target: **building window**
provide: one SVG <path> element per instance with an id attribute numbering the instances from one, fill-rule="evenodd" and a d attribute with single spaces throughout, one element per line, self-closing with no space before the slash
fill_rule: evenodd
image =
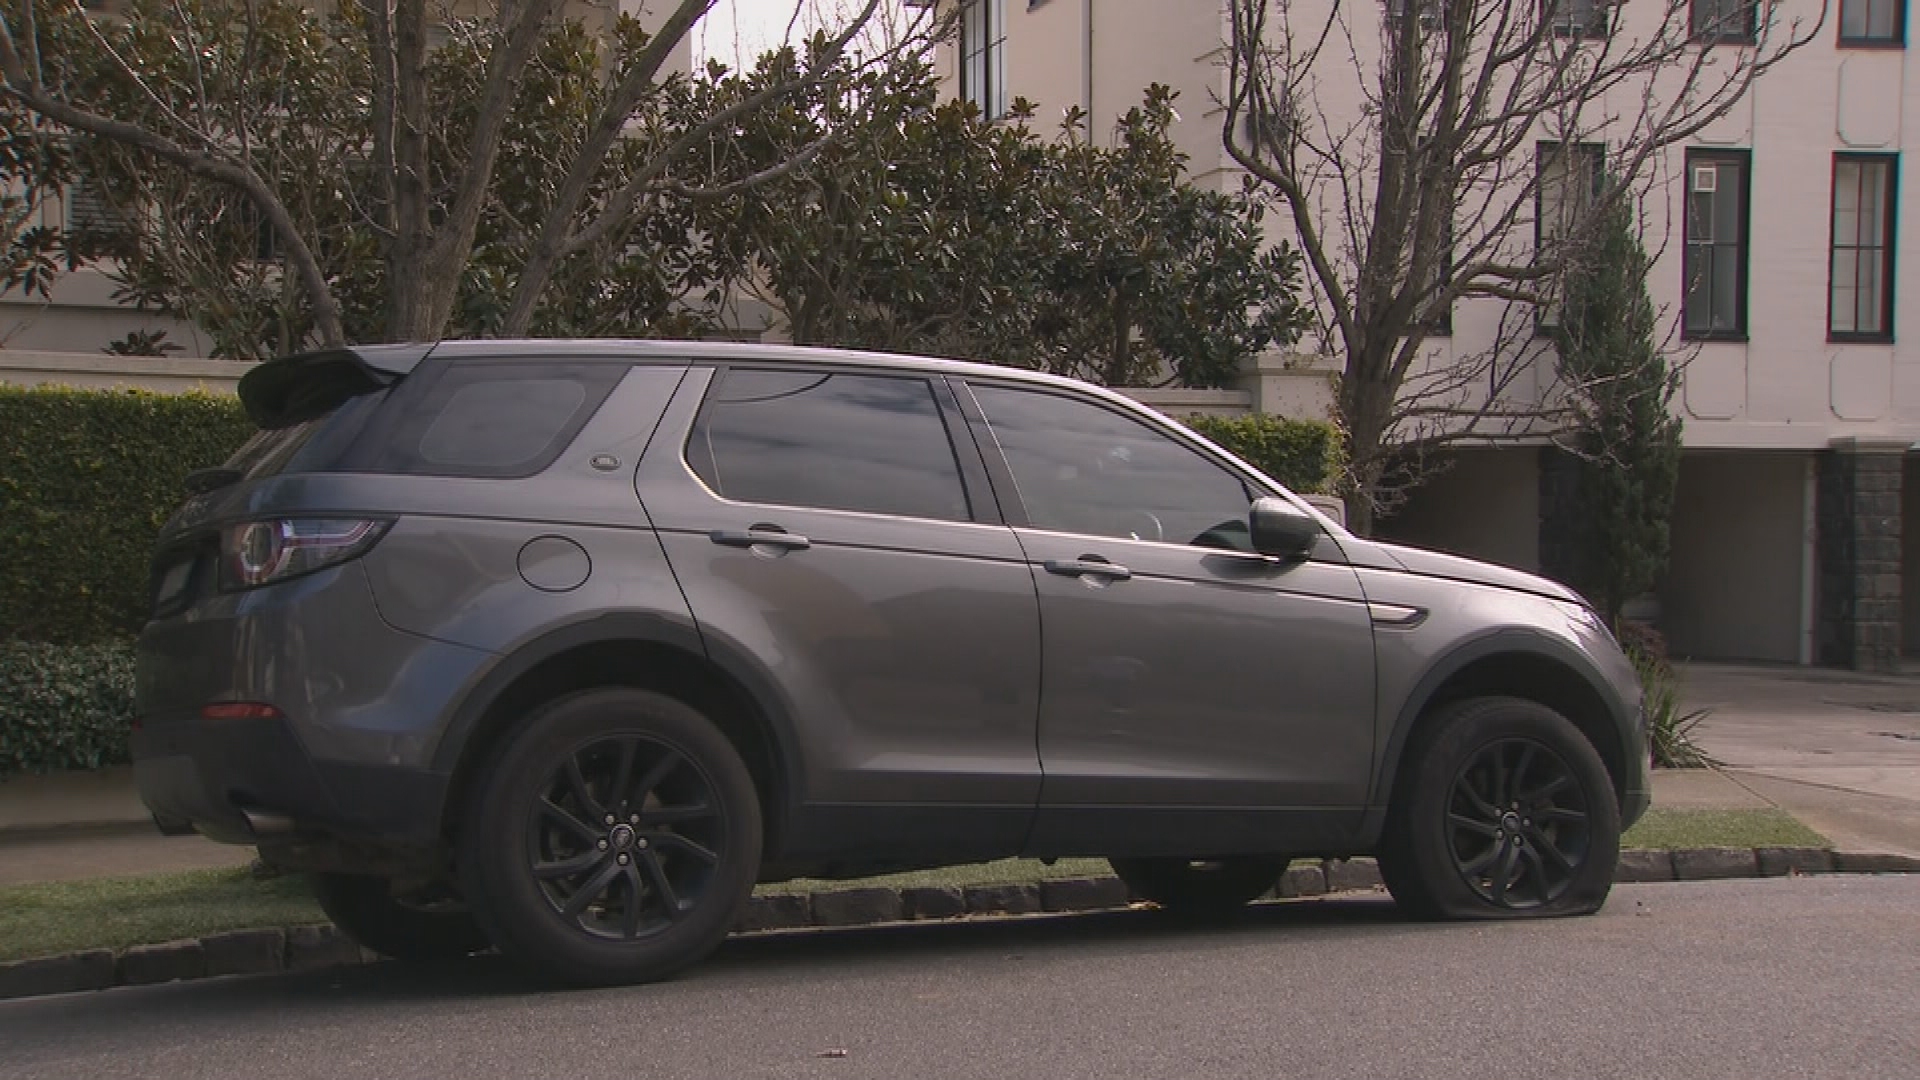
<path id="1" fill-rule="evenodd" d="M 1688 150 L 1687 157 L 1685 224 L 1686 240 L 1683 262 L 1683 337 L 1694 340 L 1745 340 L 1747 329 L 1748 242 L 1749 232 L 1748 198 L 1751 154 L 1747 151 Z"/>
<path id="2" fill-rule="evenodd" d="M 960 90 L 962 98 L 979 106 L 986 119 L 997 121 L 1007 114 L 1005 51 L 1005 19 L 1004 0 L 968 0 L 962 11 L 960 43 Z"/>
<path id="3" fill-rule="evenodd" d="M 1557 35 L 1578 38 L 1594 38 L 1605 37 L 1609 31 L 1605 0 L 1542 0 L 1548 16 L 1551 20 L 1553 30 Z"/>
<path id="4" fill-rule="evenodd" d="M 1893 330 L 1894 214 L 1898 159 L 1892 155 L 1837 154 L 1834 159 L 1830 272 L 1829 340 L 1891 342 Z"/>
<path id="5" fill-rule="evenodd" d="M 1860 44 L 1869 45 L 1904 45 L 1905 0 L 1839 0 L 1839 42 L 1844 45 Z"/>
<path id="6" fill-rule="evenodd" d="M 1437 258 L 1427 278 L 1420 305 L 1429 313 L 1426 320 L 1426 331 L 1435 336 L 1450 336 L 1453 332 L 1451 303 L 1435 306 L 1435 302 L 1451 286 L 1455 268 L 1455 246 L 1454 226 L 1450 216 L 1442 225 L 1442 234 Z"/>
<path id="7" fill-rule="evenodd" d="M 1709 43 L 1754 44 L 1757 34 L 1758 0 L 1690 0 L 1690 31 L 1694 40 Z"/>
<path id="8" fill-rule="evenodd" d="M 1603 179 L 1604 145 L 1593 143 L 1539 143 L 1536 149 L 1537 186 L 1536 193 L 1535 250 L 1541 253 L 1552 252 L 1569 243 L 1593 204 Z M 1544 328 L 1558 326 L 1561 314 L 1558 297 L 1551 297 L 1536 310 L 1537 325 Z"/>

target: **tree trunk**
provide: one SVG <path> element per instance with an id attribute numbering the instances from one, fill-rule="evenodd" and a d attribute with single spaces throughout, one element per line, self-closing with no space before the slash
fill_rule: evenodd
<path id="1" fill-rule="evenodd" d="M 464 270 L 464 259 L 450 258 L 438 243 L 425 252 L 400 253 L 390 262 L 388 340 L 396 342 L 424 342 L 437 340 L 444 335 L 452 314 Z"/>
<path id="2" fill-rule="evenodd" d="M 1111 312 L 1111 343 L 1103 377 L 1104 384 L 1111 387 L 1126 385 L 1130 372 L 1130 321 L 1125 293 L 1116 288 L 1113 293 Z"/>
<path id="3" fill-rule="evenodd" d="M 1339 393 L 1341 411 L 1347 424 L 1350 485 L 1345 498 L 1348 529 L 1361 536 L 1372 536 L 1381 483 L 1385 473 L 1386 437 L 1392 418 L 1398 387 L 1385 385 L 1392 380 L 1380 374 L 1390 370 L 1391 355 L 1371 356 L 1377 349 L 1369 345 L 1358 351 L 1349 362 Z"/>

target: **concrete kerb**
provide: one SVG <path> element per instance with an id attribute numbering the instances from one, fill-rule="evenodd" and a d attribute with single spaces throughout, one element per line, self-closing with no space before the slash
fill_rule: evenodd
<path id="1" fill-rule="evenodd" d="M 94 949 L 0 964 L 0 1000 L 210 977 L 329 969 L 375 962 L 381 957 L 353 943 L 330 924 L 228 932 L 203 937 L 115 950 Z M 778 893 L 753 896 L 734 927 L 737 935 L 902 923 L 1095 912 L 1138 906 L 1118 878 L 1097 877 L 963 887 L 866 887 L 805 893 Z M 1778 847 L 1624 851 L 1616 871 L 1615 882 L 1681 881 L 1837 873 L 1920 873 L 1920 860 L 1893 855 Z M 1377 866 L 1368 858 L 1291 866 L 1267 901 L 1281 901 L 1382 891 Z"/>

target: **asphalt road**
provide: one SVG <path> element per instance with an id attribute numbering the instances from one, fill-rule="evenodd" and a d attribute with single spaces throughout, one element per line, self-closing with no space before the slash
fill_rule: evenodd
<path id="1" fill-rule="evenodd" d="M 0 1004 L 0 1077 L 471 1078 L 492 1077 L 942 1080 L 977 1076 L 995 1080 L 1262 1077 L 1662 1078 L 1920 1077 L 1920 877 L 1828 878 L 1622 886 L 1599 917 L 1551 922 L 1429 926 L 1401 922 L 1384 899 L 1265 906 L 1230 926 L 1178 928 L 1148 912 L 813 934 L 733 942 L 714 960 L 669 985 L 589 992 L 533 992 L 491 961 L 426 973 L 385 965 L 343 972 L 211 981 Z"/>

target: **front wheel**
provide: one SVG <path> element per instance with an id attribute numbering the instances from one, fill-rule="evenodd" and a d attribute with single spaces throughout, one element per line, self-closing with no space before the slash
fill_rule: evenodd
<path id="1" fill-rule="evenodd" d="M 1590 913 L 1600 909 L 1610 890 L 1621 830 L 1618 803 L 1606 768 L 1595 748 L 1570 721 L 1542 704 L 1491 696 L 1450 705 L 1410 748 L 1392 804 L 1378 861 L 1388 889 L 1403 909 L 1420 918 L 1535 917 Z"/>
<path id="2" fill-rule="evenodd" d="M 402 961 L 429 962 L 457 959 L 487 949 L 489 942 L 469 911 L 446 890 L 398 889 L 388 879 L 336 873 L 318 873 L 311 876 L 311 886 L 322 911 L 353 941 L 388 957 Z"/>
<path id="3" fill-rule="evenodd" d="M 1221 914 L 1231 912 L 1260 897 L 1275 886 L 1288 863 L 1288 859 L 1267 857 L 1239 857 L 1214 860 L 1199 860 L 1180 858 L 1110 858 L 1112 869 L 1133 895 L 1175 912 L 1190 914 Z"/>
<path id="4" fill-rule="evenodd" d="M 476 786 L 460 837 L 460 870 L 480 921 L 501 951 L 527 968 L 570 984 L 595 985 L 642 982 L 665 977 L 705 956 L 720 943 L 750 893 L 759 870 L 763 829 L 756 790 L 738 752 L 711 722 L 681 701 L 638 689 L 603 689 L 577 694 L 544 707 L 502 748 Z"/>

